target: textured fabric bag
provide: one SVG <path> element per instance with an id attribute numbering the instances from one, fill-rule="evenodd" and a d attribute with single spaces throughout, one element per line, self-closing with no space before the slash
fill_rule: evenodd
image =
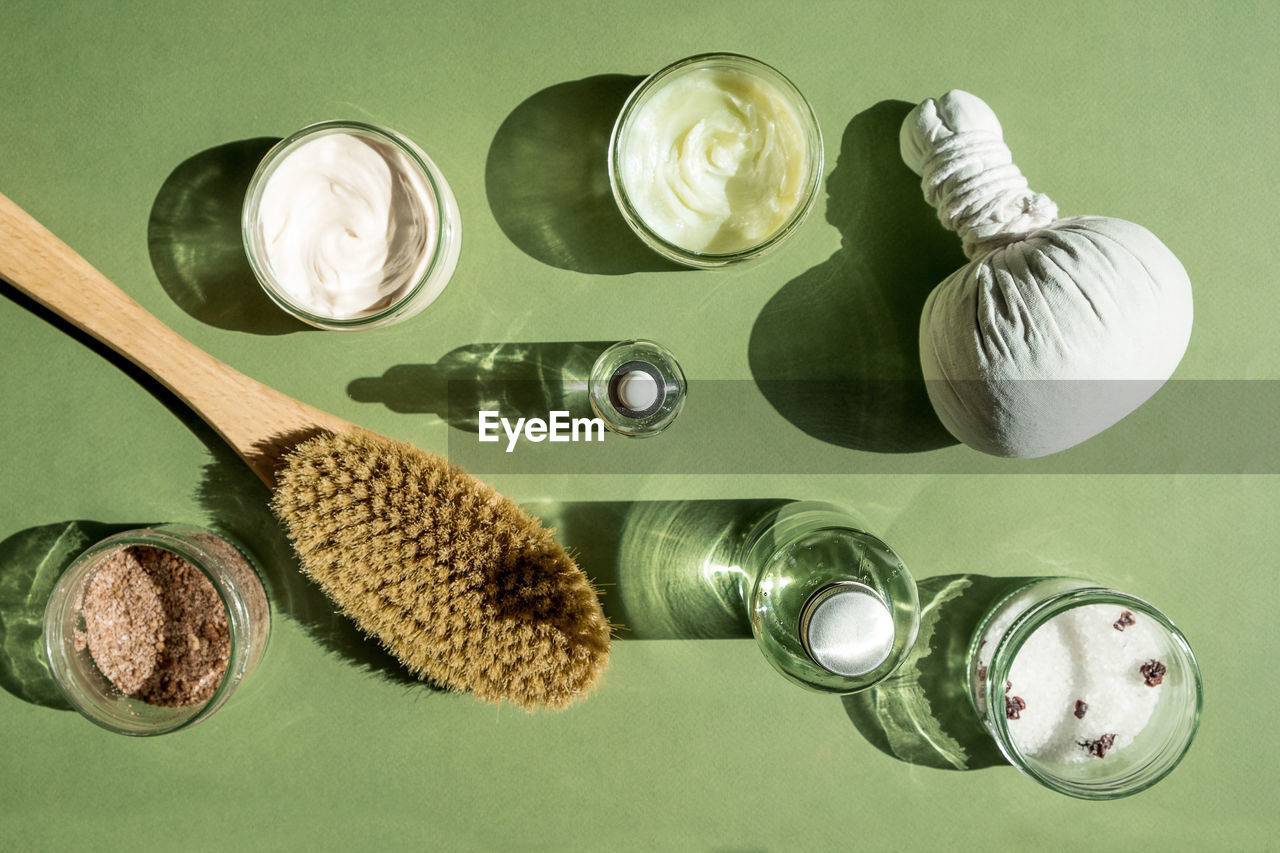
<path id="1" fill-rule="evenodd" d="M 1187 347 L 1194 313 L 1187 274 L 1171 251 L 1144 227 L 1120 219 L 1086 216 L 1057 219 L 1057 206 L 1044 195 L 1030 191 L 1002 138 L 1002 128 L 988 104 L 968 93 L 956 90 L 919 104 L 904 120 L 899 138 L 905 164 L 922 177 L 923 192 L 946 226 L 960 235 L 970 263 L 940 283 L 925 302 L 920 324 L 920 356 L 930 398 L 941 421 L 956 438 L 981 451 L 1004 457 L 1037 457 L 1065 449 L 1111 426 L 1149 398 L 1172 374 Z"/>

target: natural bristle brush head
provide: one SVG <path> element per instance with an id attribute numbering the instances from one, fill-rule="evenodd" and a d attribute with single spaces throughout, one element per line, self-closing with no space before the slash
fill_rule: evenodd
<path id="1" fill-rule="evenodd" d="M 0 278 L 133 362 L 188 404 L 275 491 L 274 506 L 298 552 L 302 569 L 367 633 L 375 636 L 415 674 L 494 702 L 509 701 L 528 708 L 565 706 L 589 693 L 607 664 L 611 630 L 591 583 L 542 526 L 508 499 L 439 458 L 411 446 L 359 430 L 345 420 L 302 403 L 245 376 L 182 338 L 146 311 L 12 201 L 0 194 Z"/>
<path id="2" fill-rule="evenodd" d="M 274 507 L 297 551 L 303 569 L 366 633 L 376 636 L 410 671 L 448 688 L 468 691 L 489 702 L 511 702 L 527 708 L 564 707 L 588 694 L 607 665 L 611 630 L 591 582 L 542 525 L 511 501 L 443 459 L 407 444 L 363 431 L 322 434 L 296 445 L 279 470 Z"/>

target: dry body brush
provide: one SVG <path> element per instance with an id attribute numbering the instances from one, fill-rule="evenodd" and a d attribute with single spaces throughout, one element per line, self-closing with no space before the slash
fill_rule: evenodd
<path id="1" fill-rule="evenodd" d="M 468 690 L 491 702 L 509 701 L 527 708 L 565 706 L 589 693 L 607 664 L 610 630 L 591 583 L 540 524 L 496 491 L 429 453 L 361 430 L 340 418 L 300 402 L 239 373 L 168 329 L 9 199 L 0 194 L 0 275 L 28 296 L 120 353 L 167 387 L 199 414 L 276 494 L 274 505 L 298 551 L 303 570 L 366 632 L 375 636 L 414 672 L 449 688 Z"/>
<path id="2" fill-rule="evenodd" d="M 540 706 L 563 707 L 588 693 L 607 665 L 611 631 L 592 584 L 547 530 L 510 500 L 438 457 L 370 432 L 326 433 L 302 443 L 287 457 L 279 476 L 274 505 L 296 549 L 303 568 L 363 631 L 376 637 L 414 673 L 450 688 L 467 690 L 490 702 L 508 701 L 531 709 Z"/>

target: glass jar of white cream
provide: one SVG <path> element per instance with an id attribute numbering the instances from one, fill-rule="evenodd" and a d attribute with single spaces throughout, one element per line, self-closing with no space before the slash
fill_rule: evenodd
<path id="1" fill-rule="evenodd" d="M 626 221 L 645 243 L 671 260 L 693 267 L 715 268 L 761 256 L 783 243 L 804 221 L 816 198 L 823 167 L 823 146 L 818 122 L 805 98 L 787 78 L 768 65 L 738 54 L 719 53 L 694 56 L 670 65 L 645 79 L 626 101 L 614 126 L 609 153 L 609 172 L 615 200 Z"/>
<path id="2" fill-rule="evenodd" d="M 454 195 L 437 166 L 413 142 L 389 129 L 353 121 L 328 121 L 308 126 L 281 141 L 266 154 L 253 176 L 247 192 L 242 221 L 243 240 L 250 264 L 268 296 L 282 309 L 308 324 L 326 329 L 349 330 L 372 328 L 403 320 L 423 310 L 440 295 L 455 270 L 461 246 L 460 216 Z"/>

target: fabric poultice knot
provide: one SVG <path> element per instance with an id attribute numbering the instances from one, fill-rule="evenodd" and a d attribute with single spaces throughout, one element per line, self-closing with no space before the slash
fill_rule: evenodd
<path id="1" fill-rule="evenodd" d="M 1152 233 L 1134 222 L 1103 216 L 1058 217 L 1057 207 L 1047 196 L 1033 191 L 1013 160 L 996 113 L 980 97 L 953 89 L 937 99 L 925 99 L 906 115 L 898 133 L 903 164 L 921 176 L 923 196 L 937 211 L 942 224 L 959 235 L 969 262 L 937 284 L 921 308 L 919 331 L 920 364 L 930 402 L 941 423 L 956 438 L 979 451 L 1002 457 L 1033 458 L 1059 452 L 1104 431 L 1136 409 L 1173 374 L 1189 342 L 1194 315 L 1189 277 L 1175 255 Z"/>
<path id="2" fill-rule="evenodd" d="M 926 199 L 936 210 L 944 226 L 960 235 L 966 256 L 973 259 L 1001 245 L 1018 240 L 1057 220 L 1058 207 L 1047 195 L 1031 191 L 1025 178 L 1012 160 L 1011 152 L 999 134 L 985 129 L 963 131 L 938 142 L 922 167 L 922 189 Z"/>

